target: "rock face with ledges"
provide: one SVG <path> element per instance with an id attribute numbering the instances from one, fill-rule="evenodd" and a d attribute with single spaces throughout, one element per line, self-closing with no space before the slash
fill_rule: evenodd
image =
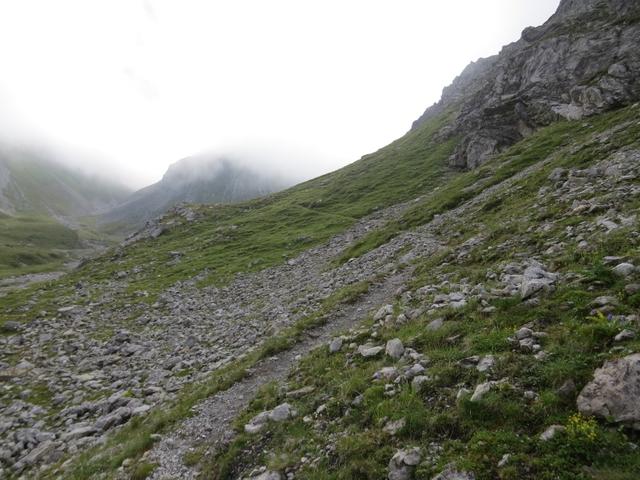
<path id="1" fill-rule="evenodd" d="M 640 36 L 640 3 L 626 0 L 563 0 L 556 13 L 543 26 L 526 28 L 518 41 L 504 47 L 498 55 L 472 63 L 443 93 L 441 101 L 428 109 L 414 124 L 414 128 L 433 116 L 450 109 L 458 112 L 453 124 L 440 133 L 445 137 L 453 135 L 462 136 L 462 140 L 449 161 L 454 167 L 473 168 L 483 163 L 490 157 L 529 135 L 536 129 L 561 118 L 577 119 L 636 102 L 640 97 Z"/>

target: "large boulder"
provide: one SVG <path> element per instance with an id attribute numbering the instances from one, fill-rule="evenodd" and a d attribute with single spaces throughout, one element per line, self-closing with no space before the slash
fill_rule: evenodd
<path id="1" fill-rule="evenodd" d="M 640 352 L 623 358 L 606 362 L 603 366 L 595 371 L 593 380 L 584 387 L 577 399 L 577 405 L 580 412 L 587 415 L 593 415 L 612 420 L 617 423 L 622 423 L 640 431 Z"/>

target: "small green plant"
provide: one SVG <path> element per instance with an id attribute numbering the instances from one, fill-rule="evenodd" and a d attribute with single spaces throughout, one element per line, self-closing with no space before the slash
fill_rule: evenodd
<path id="1" fill-rule="evenodd" d="M 592 443 L 598 439 L 599 435 L 599 425 L 593 417 L 587 417 L 577 412 L 569 417 L 566 427 L 569 438 L 575 441 L 580 441 Z"/>
<path id="2" fill-rule="evenodd" d="M 131 475 L 131 480 L 143 480 L 147 478 L 152 474 L 156 467 L 156 464 L 148 463 L 141 463 L 136 465 Z"/>

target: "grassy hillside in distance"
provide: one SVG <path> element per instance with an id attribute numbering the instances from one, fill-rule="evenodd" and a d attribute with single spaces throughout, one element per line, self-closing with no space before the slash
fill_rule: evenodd
<path id="1" fill-rule="evenodd" d="M 155 294 L 177 281 L 189 279 L 207 270 L 204 283 L 223 284 L 239 272 L 256 271 L 282 262 L 346 229 L 361 217 L 378 209 L 423 195 L 398 221 L 376 231 L 347 250 L 339 261 L 361 254 L 403 230 L 419 225 L 471 198 L 485 188 L 519 172 L 523 168 L 539 161 L 561 145 L 579 141 L 600 130 L 635 117 L 637 111 L 630 107 L 593 118 L 588 122 L 561 122 L 540 130 L 479 169 L 467 172 L 452 171 L 447 164 L 448 155 L 454 148 L 454 142 L 440 143 L 433 137 L 447 121 L 448 115 L 435 118 L 386 147 L 342 169 L 267 197 L 239 204 L 196 207 L 202 218 L 190 223 L 175 217 L 176 225 L 158 238 L 140 241 L 126 248 L 119 248 L 92 261 L 37 297 L 43 307 L 53 298 L 59 299 L 73 292 L 72 286 L 78 279 L 87 278 L 94 282 L 108 281 L 117 271 L 131 271 L 138 266 L 138 273 L 129 276 L 129 298 L 122 297 L 122 301 L 152 301 Z M 19 305 L 30 292 L 26 290 L 4 298 L 5 303 Z M 172 251 L 182 251 L 184 255 L 179 263 L 170 261 Z M 135 292 L 146 291 L 150 296 L 141 297 Z M 16 314 L 7 314 L 4 319 L 13 318 Z M 633 140 L 632 132 L 626 138 Z"/>
<path id="2" fill-rule="evenodd" d="M 0 144 L 0 226 L 0 278 L 60 269 L 64 264 L 81 254 L 94 241 L 104 244 L 111 241 L 109 233 L 98 235 L 89 215 L 119 203 L 129 193 L 126 188 L 83 173 L 60 163 L 48 153 Z"/>
<path id="3" fill-rule="evenodd" d="M 2 216 L 0 220 L 0 278 L 8 276 L 45 271 L 59 268 L 68 258 L 66 252 L 80 247 L 80 239 L 77 232 L 47 217 L 25 216 L 16 217 Z"/>
<path id="4" fill-rule="evenodd" d="M 4 167 L 9 173 L 10 182 L 3 190 L 0 200 L 0 208 L 5 208 L 9 213 L 71 217 L 88 215 L 96 211 L 116 204 L 123 200 L 130 190 L 99 178 L 83 174 L 38 154 L 24 151 L 2 149 L 0 153 L 0 167 Z"/>
<path id="5" fill-rule="evenodd" d="M 223 283 L 236 273 L 257 270 L 283 261 L 347 228 L 360 218 L 379 209 L 413 198 L 423 192 L 429 192 L 454 173 L 447 165 L 447 159 L 454 146 L 454 141 L 438 144 L 432 137 L 446 123 L 447 117 L 443 116 L 410 133 L 388 146 L 342 169 L 265 198 L 233 205 L 196 206 L 204 218 L 172 229 L 156 239 L 142 241 L 118 251 L 116 257 L 107 255 L 91 263 L 91 276 L 96 281 L 109 279 L 115 271 L 128 271 L 141 266 L 141 273 L 131 276 L 130 291 L 145 290 L 151 293 L 158 292 L 174 282 L 192 277 L 207 269 L 212 273 L 206 281 L 212 283 Z M 184 256 L 179 264 L 168 264 L 169 252 L 182 251 Z"/>

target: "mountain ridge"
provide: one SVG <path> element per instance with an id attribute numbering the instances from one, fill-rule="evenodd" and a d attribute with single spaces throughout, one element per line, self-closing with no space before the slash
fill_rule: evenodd
<path id="1" fill-rule="evenodd" d="M 451 165 L 460 168 L 475 168 L 490 157 L 528 136 L 536 129 L 561 119 L 578 119 L 632 103 L 637 100 L 640 93 L 640 56 L 636 47 L 640 41 L 640 28 L 637 21 L 640 16 L 640 4 L 623 0 L 590 0 L 586 2 L 563 0 L 555 14 L 541 26 L 525 28 L 519 40 L 504 47 L 499 54 L 472 63 L 443 92 L 441 100 L 429 109 L 413 124 L 413 128 L 447 108 L 460 103 L 457 119 L 441 133 L 445 139 L 456 134 L 464 137 L 451 158 Z"/>
<path id="2" fill-rule="evenodd" d="M 181 203 L 197 203 L 201 204 L 222 203 L 233 203 L 266 195 L 289 186 L 292 182 L 274 173 L 260 172 L 257 167 L 244 166 L 240 160 L 214 155 L 202 155 L 186 158 L 172 164 L 159 182 L 143 188 L 135 192 L 121 204 L 100 216 L 100 222 L 104 224 L 121 224 L 130 229 L 139 227 Z"/>

